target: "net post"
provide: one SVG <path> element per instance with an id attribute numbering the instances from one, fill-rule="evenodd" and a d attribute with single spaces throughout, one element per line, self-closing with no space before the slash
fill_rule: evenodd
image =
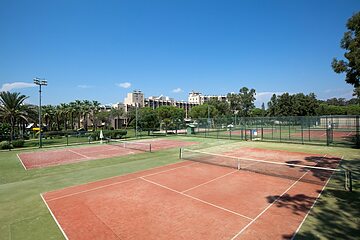
<path id="1" fill-rule="evenodd" d="M 150 142 L 149 147 L 149 152 L 152 152 L 152 146 Z"/>
<path id="2" fill-rule="evenodd" d="M 182 159 L 183 157 L 183 148 L 180 148 L 179 155 L 179 159 Z"/>
<path id="3" fill-rule="evenodd" d="M 240 170 L 241 168 L 240 164 L 240 160 L 238 158 L 237 161 L 237 170 Z"/>

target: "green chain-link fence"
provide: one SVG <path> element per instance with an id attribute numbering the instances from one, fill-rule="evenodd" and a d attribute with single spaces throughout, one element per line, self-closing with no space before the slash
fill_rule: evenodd
<path id="1" fill-rule="evenodd" d="M 193 134 L 196 136 L 225 139 L 251 140 L 287 142 L 306 144 L 337 145 L 344 145 L 360 147 L 359 127 L 359 116 L 305 116 L 303 117 L 257 117 L 239 118 L 239 117 L 199 119 L 193 120 L 192 124 L 194 129 Z"/>

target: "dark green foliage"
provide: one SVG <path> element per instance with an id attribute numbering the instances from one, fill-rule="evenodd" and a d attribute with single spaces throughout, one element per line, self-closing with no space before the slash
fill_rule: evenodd
<path id="1" fill-rule="evenodd" d="M 0 123 L 0 141 L 6 140 L 10 140 L 10 134 L 11 128 L 10 124 L 6 123 Z"/>
<path id="2" fill-rule="evenodd" d="M 169 129 L 175 128 L 178 124 L 182 122 L 185 116 L 185 113 L 183 109 L 177 108 L 173 106 L 162 106 L 158 108 L 157 107 L 156 111 L 159 119 L 162 126 L 166 131 Z"/>
<path id="3" fill-rule="evenodd" d="M 28 97 L 24 95 L 22 95 L 18 92 L 11 93 L 7 91 L 7 92 L 3 91 L 5 92 L 0 92 L 0 119 L 10 125 L 10 138 L 14 140 L 15 134 L 15 127 L 18 123 L 27 121 L 29 111 L 31 111 L 28 107 L 28 106 L 24 104 L 24 102 Z"/>
<path id="4" fill-rule="evenodd" d="M 264 109 L 257 108 L 253 108 L 255 109 L 252 109 L 250 113 L 251 117 L 260 117 L 265 116 L 266 112 Z"/>
<path id="5" fill-rule="evenodd" d="M 203 105 L 196 106 L 191 109 L 189 115 L 192 118 L 208 118 L 208 117 L 212 118 L 218 116 L 218 111 L 215 106 L 207 104 L 203 104 Z"/>
<path id="6" fill-rule="evenodd" d="M 222 116 L 226 116 L 231 115 L 230 106 L 230 104 L 229 103 L 224 101 L 220 101 L 217 99 L 210 99 L 207 103 L 207 104 L 212 106 L 215 107 L 216 111 L 216 112 L 212 113 L 215 114 L 216 114 L 217 117 Z"/>
<path id="7" fill-rule="evenodd" d="M 348 31 L 344 33 L 344 35 L 341 41 L 341 46 L 345 51 L 344 56 L 346 60 L 337 60 L 335 57 L 332 62 L 332 67 L 335 73 L 346 73 L 345 81 L 350 84 L 354 86 L 355 90 L 354 93 L 358 98 L 360 97 L 359 93 L 360 81 L 360 11 L 351 17 L 346 24 Z"/>
<path id="8" fill-rule="evenodd" d="M 278 96 L 274 94 L 268 104 L 268 116 L 311 116 L 316 115 L 316 110 L 319 104 L 314 93 L 310 93 L 309 95 L 305 95 L 302 93 L 294 94 L 292 95 L 288 93 L 283 94 Z"/>
<path id="9" fill-rule="evenodd" d="M 241 116 L 246 117 L 250 115 L 250 111 L 255 108 L 254 101 L 256 100 L 255 96 L 256 92 L 255 89 L 249 89 L 246 87 L 244 87 L 240 89 L 238 94 L 232 93 L 228 93 L 228 98 L 230 102 L 230 108 L 233 112 L 238 114 L 238 116 Z"/>
<path id="10" fill-rule="evenodd" d="M 13 149 L 13 145 L 8 141 L 2 141 L 4 142 L 0 142 L 0 149 L 4 150 L 7 149 Z"/>
<path id="11" fill-rule="evenodd" d="M 345 106 L 359 104 L 359 99 L 355 98 L 354 98 L 347 100 L 344 98 L 329 98 L 331 99 L 323 100 L 319 100 L 320 103 L 325 103 L 329 105 L 341 106 Z"/>
<path id="12" fill-rule="evenodd" d="M 12 141 L 12 144 L 14 148 L 19 148 L 24 147 L 25 141 L 23 139 L 20 139 Z"/>
<path id="13" fill-rule="evenodd" d="M 360 115 L 360 106 L 358 105 L 339 106 L 333 105 L 329 105 L 325 103 L 323 103 L 319 105 L 319 106 L 316 110 L 316 114 L 319 115 Z"/>
<path id="14" fill-rule="evenodd" d="M 146 107 L 139 109 L 138 120 L 138 128 L 144 130 L 148 131 L 148 136 L 150 133 L 150 131 L 153 131 L 159 128 L 160 123 L 159 118 L 157 112 L 153 109 L 149 107 Z"/>

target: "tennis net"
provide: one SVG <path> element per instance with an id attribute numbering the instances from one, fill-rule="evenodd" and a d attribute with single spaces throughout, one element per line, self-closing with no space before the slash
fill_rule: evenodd
<path id="1" fill-rule="evenodd" d="M 308 165 L 303 165 L 288 163 L 253 159 L 243 158 L 212 153 L 196 150 L 181 148 L 180 151 L 180 158 L 183 159 L 209 164 L 232 168 L 245 171 L 273 176 L 298 181 L 321 185 L 324 186 L 331 177 L 332 180 L 330 184 L 337 188 L 342 186 L 347 190 L 351 190 L 352 186 L 351 177 L 351 173 L 348 169 L 321 167 L 321 159 L 316 166 Z"/>
<path id="2" fill-rule="evenodd" d="M 108 144 L 115 146 L 131 149 L 143 151 L 147 152 L 151 152 L 151 144 L 149 143 L 140 142 L 128 141 L 119 140 L 111 139 L 107 139 Z"/>

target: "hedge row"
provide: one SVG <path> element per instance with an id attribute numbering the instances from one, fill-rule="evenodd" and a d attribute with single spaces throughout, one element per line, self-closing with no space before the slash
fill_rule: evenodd
<path id="1" fill-rule="evenodd" d="M 11 142 L 7 141 L 0 142 L 0 149 L 5 150 L 3 149 L 7 149 L 20 148 L 24 146 L 25 141 L 21 139 L 17 140 L 15 140 Z"/>
<path id="2" fill-rule="evenodd" d="M 103 134 L 104 138 L 120 139 L 127 135 L 127 131 L 125 130 L 103 130 Z M 100 140 L 100 131 L 93 131 L 90 136 L 92 140 Z"/>

